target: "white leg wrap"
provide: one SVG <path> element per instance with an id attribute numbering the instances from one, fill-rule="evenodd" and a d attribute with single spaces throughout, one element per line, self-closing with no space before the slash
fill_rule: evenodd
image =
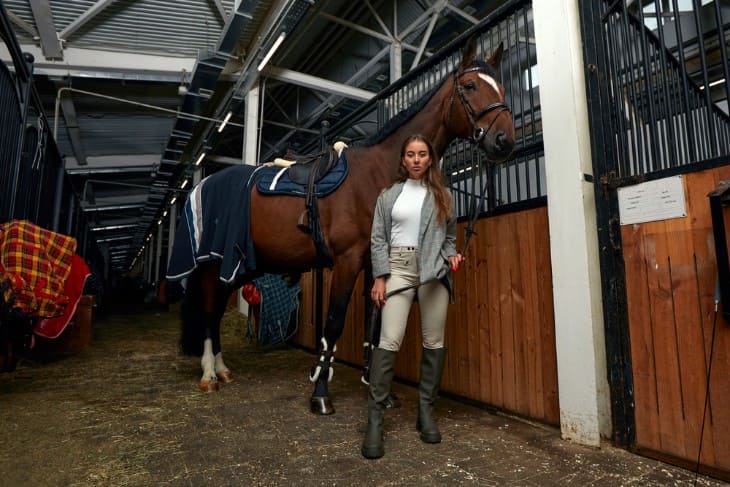
<path id="1" fill-rule="evenodd" d="M 321 340 L 322 348 L 321 353 L 319 357 L 319 363 L 323 364 L 328 361 L 325 354 L 328 350 L 328 344 L 325 338 L 323 336 Z M 317 365 L 309 376 L 309 380 L 312 382 L 316 382 L 319 378 L 321 374 L 322 369 L 322 365 Z M 337 349 L 335 345 L 329 358 L 329 363 L 328 382 L 332 380 L 334 372 L 332 365 L 334 361 L 334 354 Z"/>
<path id="2" fill-rule="evenodd" d="M 208 338 L 204 342 L 204 350 L 203 354 L 201 358 L 201 366 L 203 370 L 203 379 L 212 380 L 217 380 L 217 377 L 215 373 L 215 361 L 214 356 L 212 352 L 212 340 Z"/>
<path id="3" fill-rule="evenodd" d="M 219 373 L 224 372 L 229 370 L 227 366 L 225 364 L 222 358 L 222 352 L 220 352 L 214 356 L 214 369 L 216 373 Z"/>

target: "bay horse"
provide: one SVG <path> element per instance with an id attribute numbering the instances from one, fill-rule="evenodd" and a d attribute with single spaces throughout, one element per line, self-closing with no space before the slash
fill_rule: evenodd
<path id="1" fill-rule="evenodd" d="M 310 379 L 315 384 L 309 407 L 314 414 L 330 415 L 335 411 L 329 396 L 328 383 L 332 377 L 335 346 L 343 331 L 345 315 L 358 274 L 370 266 L 370 234 L 376 200 L 380 192 L 394 182 L 401 161 L 399 152 L 403 139 L 418 132 L 431 140 L 439 158 L 450 143 L 458 136 L 484 148 L 490 162 L 502 161 L 511 154 L 514 144 L 514 129 L 510 109 L 505 103 L 505 88 L 497 81 L 496 70 L 504 52 L 501 44 L 486 62 L 477 58 L 477 43 L 472 37 L 463 48 L 460 65 L 438 85 L 412 106 L 397 115 L 372 139 L 345 151 L 350 174 L 333 193 L 319 199 L 320 221 L 325 243 L 333 262 L 329 301 L 324 332 Z M 211 259 L 197 264 L 188 278 L 183 306 L 183 344 L 192 340 L 199 354 L 202 348 L 200 389 L 207 392 L 217 390 L 220 382 L 229 382 L 234 377 L 223 361 L 220 351 L 220 321 L 232 292 L 249 279 L 249 275 L 228 284 L 220 280 L 221 259 Z M 250 193 L 250 230 L 255 252 L 256 272 L 299 273 L 311 270 L 319 261 L 311 235 L 297 228 L 298 219 L 306 207 L 302 197 L 262 195 L 255 187 Z M 212 177 L 233 169 L 227 168 Z"/>

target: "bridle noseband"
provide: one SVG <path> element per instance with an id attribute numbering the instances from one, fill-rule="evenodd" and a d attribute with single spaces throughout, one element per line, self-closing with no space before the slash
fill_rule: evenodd
<path id="1" fill-rule="evenodd" d="M 489 105 L 477 113 L 469 103 L 465 95 L 463 88 L 459 82 L 459 78 L 465 74 L 476 71 L 483 72 L 483 69 L 479 67 L 473 67 L 460 71 L 454 72 L 454 91 L 452 91 L 449 107 L 447 121 L 451 118 L 451 110 L 455 97 L 454 92 L 458 93 L 461 102 L 467 116 L 473 128 L 473 132 L 470 140 L 474 143 L 479 144 L 490 130 L 501 113 L 505 111 L 511 113 L 509 106 L 505 103 L 501 101 L 496 102 Z M 476 121 L 494 110 L 498 111 L 486 128 L 480 127 Z"/>

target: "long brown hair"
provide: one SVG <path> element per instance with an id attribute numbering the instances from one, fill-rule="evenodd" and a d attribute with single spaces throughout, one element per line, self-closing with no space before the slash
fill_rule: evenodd
<path id="1" fill-rule="evenodd" d="M 423 178 L 429 191 L 433 194 L 439 223 L 444 223 L 451 215 L 451 198 L 445 186 L 443 176 L 439 166 L 439 159 L 431 142 L 426 136 L 419 134 L 413 134 L 405 139 L 401 148 L 401 162 L 402 162 L 407 150 L 408 145 L 414 141 L 419 141 L 425 143 L 428 149 L 431 162 Z M 407 180 L 409 176 L 404 164 L 400 164 L 398 170 L 397 182 L 403 182 Z"/>

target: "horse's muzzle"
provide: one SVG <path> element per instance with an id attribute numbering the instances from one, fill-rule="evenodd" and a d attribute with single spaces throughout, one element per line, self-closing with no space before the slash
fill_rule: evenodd
<path id="1" fill-rule="evenodd" d="M 502 131 L 500 131 L 495 133 L 493 137 L 488 137 L 482 141 L 482 145 L 491 161 L 496 162 L 502 162 L 508 159 L 512 153 L 514 148 L 514 137 Z"/>

